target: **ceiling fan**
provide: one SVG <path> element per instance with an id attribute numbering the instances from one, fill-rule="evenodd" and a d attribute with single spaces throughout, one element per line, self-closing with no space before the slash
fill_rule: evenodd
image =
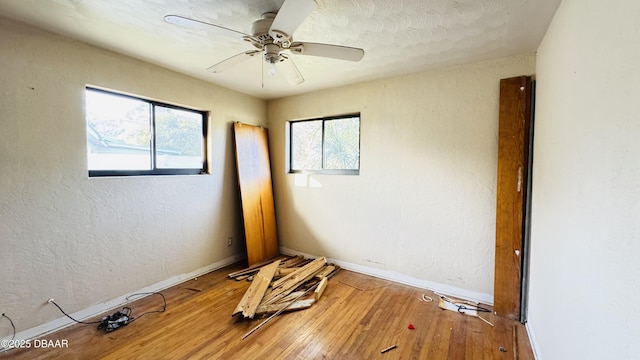
<path id="1" fill-rule="evenodd" d="M 219 34 L 229 36 L 240 36 L 246 41 L 253 45 L 256 49 L 240 53 L 217 63 L 207 69 L 215 73 L 219 73 L 262 53 L 263 62 L 269 65 L 268 73 L 274 77 L 278 71 L 275 64 L 290 83 L 297 85 L 303 83 L 304 79 L 287 52 L 295 54 L 316 56 L 357 62 L 363 58 L 365 50 L 358 48 L 320 43 L 298 42 L 294 41 L 292 35 L 302 22 L 315 8 L 315 0 L 285 0 L 278 12 L 267 12 L 258 20 L 251 25 L 251 34 L 178 15 L 165 15 L 164 20 L 169 23 L 185 27 L 213 31 Z"/>

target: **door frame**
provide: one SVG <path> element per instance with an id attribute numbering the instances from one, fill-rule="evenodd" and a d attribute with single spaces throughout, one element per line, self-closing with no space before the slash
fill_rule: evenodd
<path id="1" fill-rule="evenodd" d="M 534 81 L 531 76 L 520 76 L 500 80 L 497 187 L 496 194 L 496 234 L 494 296 L 494 311 L 500 316 L 523 321 L 523 314 L 526 318 L 528 274 L 528 256 L 530 213 L 531 176 L 533 136 Z"/>

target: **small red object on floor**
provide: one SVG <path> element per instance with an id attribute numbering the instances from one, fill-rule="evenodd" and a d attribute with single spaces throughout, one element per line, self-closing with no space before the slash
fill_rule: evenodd
<path id="1" fill-rule="evenodd" d="M 408 329 L 412 329 L 411 330 L 415 329 L 414 325 L 413 324 L 409 324 L 408 327 Z"/>

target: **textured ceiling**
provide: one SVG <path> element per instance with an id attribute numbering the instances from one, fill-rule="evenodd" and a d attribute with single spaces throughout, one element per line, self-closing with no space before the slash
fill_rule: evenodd
<path id="1" fill-rule="evenodd" d="M 242 39 L 207 31 L 184 28 L 164 22 L 163 17 L 169 14 L 181 15 L 250 34 L 250 25 L 266 12 L 279 10 L 282 0 L 0 0 L 0 15 L 18 20 L 83 41 L 172 69 L 214 83 L 261 98 L 269 99 L 347 84 L 521 54 L 531 54 L 535 52 L 561 0 L 316 0 L 317 7 L 303 22 L 293 35 L 295 41 L 317 42 L 364 48 L 365 56 L 359 63 L 301 55 L 290 55 L 306 80 L 302 85 L 291 85 L 281 77 L 262 76 L 262 62 L 258 56 L 216 75 L 207 71 L 207 67 L 236 54 L 254 48 Z"/>

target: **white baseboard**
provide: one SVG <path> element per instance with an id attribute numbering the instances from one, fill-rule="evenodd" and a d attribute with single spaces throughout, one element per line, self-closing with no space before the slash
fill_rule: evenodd
<path id="1" fill-rule="evenodd" d="M 383 270 L 347 262 L 336 259 L 326 258 L 329 262 L 334 263 L 345 269 L 371 276 L 419 288 L 425 289 L 471 301 L 492 305 L 494 300 L 492 295 L 473 291 L 435 282 L 420 279 L 396 272 Z M 70 314 L 74 318 L 84 320 L 120 307 L 129 302 L 126 297 L 134 293 L 157 292 L 179 284 L 185 281 L 202 275 L 242 260 L 245 255 L 236 255 L 187 273 L 178 275 L 141 289 L 105 302 L 91 306 L 83 310 Z M 15 338 L 25 340 L 38 338 L 74 324 L 74 322 L 65 316 L 49 322 L 17 333 Z M 318 256 L 297 251 L 284 247 L 280 247 L 281 253 L 289 255 L 302 255 L 306 257 L 316 257 Z M 527 329 L 536 359 L 541 359 L 536 351 L 535 338 L 532 331 L 527 323 Z M 3 339 L 9 339 L 12 337 L 4 337 Z M 0 349 L 1 352 L 8 349 Z"/>
<path id="2" fill-rule="evenodd" d="M 540 355 L 539 348 L 534 331 L 531 327 L 531 323 L 527 322 L 525 325 L 529 339 L 530 344 L 534 355 L 535 360 L 542 360 L 542 356 Z"/>
<path id="3" fill-rule="evenodd" d="M 81 321 L 109 311 L 122 306 L 132 301 L 126 298 L 132 294 L 158 292 L 181 283 L 185 281 L 208 273 L 239 261 L 247 257 L 244 254 L 242 255 L 236 255 L 197 269 L 188 273 L 180 274 L 130 293 L 102 303 L 93 305 L 83 310 L 70 314 L 72 317 Z M 38 338 L 69 326 L 76 323 L 66 317 L 62 317 L 47 323 L 16 333 L 15 339 L 26 340 Z M 7 350 L 6 348 L 0 348 L 0 352 Z M 8 340 L 12 337 L 6 337 L 1 340 Z"/>
<path id="4" fill-rule="evenodd" d="M 417 278 L 393 271 L 388 271 L 333 259 L 327 258 L 328 262 L 334 263 L 345 269 L 356 272 L 375 277 L 419 288 L 430 290 L 435 292 L 452 296 L 462 299 L 485 304 L 493 305 L 493 295 L 484 293 L 476 292 L 444 284 L 429 281 Z M 300 255 L 315 258 L 317 255 L 308 254 L 290 249 L 285 247 L 280 247 L 280 253 L 288 255 Z"/>

